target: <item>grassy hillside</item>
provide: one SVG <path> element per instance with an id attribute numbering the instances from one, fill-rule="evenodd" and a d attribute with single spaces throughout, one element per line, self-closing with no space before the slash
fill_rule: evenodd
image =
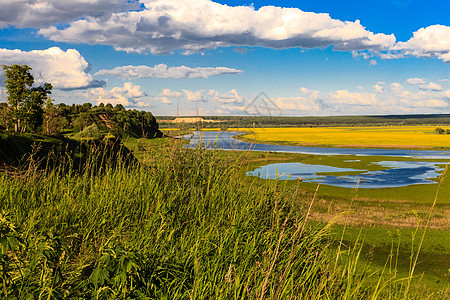
<path id="1" fill-rule="evenodd" d="M 124 147 L 120 139 L 116 138 L 107 138 L 99 140 L 85 139 L 87 140 L 77 140 L 66 138 L 62 136 L 50 136 L 24 133 L 11 135 L 11 134 L 0 133 L 0 170 L 12 172 L 29 170 L 31 168 L 38 170 L 60 167 L 69 168 L 79 171 L 86 169 L 88 164 L 92 167 L 98 169 L 108 161 L 111 162 L 122 161 L 127 163 L 136 162 L 136 160 L 128 148 Z"/>
<path id="2" fill-rule="evenodd" d="M 87 172 L 79 173 L 60 167 L 32 173 L 25 177 L 11 177 L 4 173 L 0 173 L 0 212 L 1 298 L 22 299 L 33 297 L 60 299 L 231 299 L 253 298 L 267 299 L 351 299 L 422 298 L 431 292 L 421 287 L 419 278 L 399 275 L 393 263 L 385 273 L 360 259 L 361 243 L 355 243 L 349 248 L 336 248 L 330 235 L 331 223 L 324 227 L 309 222 L 309 203 L 304 203 L 303 195 L 296 189 L 285 188 L 273 182 L 259 183 L 254 180 L 241 180 L 240 171 L 246 156 L 237 155 L 231 160 L 218 152 L 201 149 L 185 150 L 178 141 L 169 140 L 157 147 L 147 146 L 145 164 L 106 164 L 102 173 Z M 437 291 L 433 294 L 437 299 L 444 294 Z"/>

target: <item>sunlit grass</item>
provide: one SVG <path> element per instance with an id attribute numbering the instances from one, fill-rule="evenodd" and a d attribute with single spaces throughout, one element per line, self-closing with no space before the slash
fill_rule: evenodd
<path id="1" fill-rule="evenodd" d="M 95 168 L 96 163 L 88 160 L 81 172 L 58 166 L 53 169 L 38 170 L 19 176 L 0 175 L 0 299 L 26 299 L 30 298 L 53 299 L 234 299 L 387 299 L 420 298 L 425 294 L 414 288 L 417 279 L 411 275 L 412 287 L 408 288 L 408 278 L 390 277 L 383 276 L 360 259 L 362 243 L 354 243 L 350 248 L 334 249 L 330 232 L 334 219 L 324 226 L 312 226 L 308 219 L 310 210 L 316 200 L 315 196 L 305 204 L 298 189 L 289 189 L 269 181 L 263 184 L 241 179 L 240 171 L 246 155 L 245 151 L 231 159 L 226 159 L 217 152 L 200 148 L 188 150 L 182 148 L 180 141 L 170 140 L 155 147 L 147 144 L 145 164 L 116 162 Z"/>

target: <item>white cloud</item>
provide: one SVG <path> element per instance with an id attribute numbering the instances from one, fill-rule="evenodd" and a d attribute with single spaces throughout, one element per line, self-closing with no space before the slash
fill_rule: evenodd
<path id="1" fill-rule="evenodd" d="M 257 114 L 286 115 L 300 115 L 304 116 L 321 115 L 363 115 L 386 114 L 412 114 L 441 113 L 450 107 L 450 91 L 447 86 L 443 84 L 443 90 L 439 91 L 427 89 L 419 89 L 414 85 L 403 85 L 397 82 L 389 83 L 379 81 L 370 88 L 360 92 L 356 86 L 354 90 L 341 89 L 329 92 L 323 92 L 303 87 L 299 88 L 298 94 L 289 97 L 263 98 L 268 101 L 265 105 L 269 105 L 270 109 L 257 106 Z M 164 89 L 158 94 L 147 96 L 140 87 L 128 82 L 123 87 L 107 90 L 100 88 L 85 92 L 85 97 L 89 97 L 98 103 L 102 102 L 115 104 L 120 103 L 128 107 L 145 106 L 148 100 L 156 100 L 163 104 L 166 108 L 175 106 L 166 105 L 178 101 L 181 113 L 187 115 L 205 114 L 236 115 L 244 115 L 253 114 L 251 105 L 255 98 L 241 95 L 235 88 L 226 92 L 215 90 L 188 90 L 184 89 L 179 91 Z"/>
<path id="2" fill-rule="evenodd" d="M 361 93 L 353 92 L 355 93 L 350 92 L 347 90 L 340 90 L 330 93 L 332 103 L 351 105 L 356 105 L 365 106 L 379 104 L 376 95 L 371 93 Z"/>
<path id="3" fill-rule="evenodd" d="M 301 86 L 300 91 L 302 94 L 306 94 L 309 99 L 319 99 L 321 97 L 321 93 L 319 91 L 315 90 L 311 90 Z"/>
<path id="4" fill-rule="evenodd" d="M 139 5 L 138 1 L 118 0 L 2 0 L 0 7 L 0 28 L 11 25 L 20 28 L 31 27 L 38 28 L 48 26 L 62 22 L 69 22 L 85 16 L 100 17 L 115 12 L 138 9 Z"/>
<path id="5" fill-rule="evenodd" d="M 210 90 L 208 93 L 209 99 L 210 99 L 217 102 L 227 104 L 240 104 L 244 103 L 242 98 L 234 88 L 227 93 L 221 93 L 215 90 Z"/>
<path id="6" fill-rule="evenodd" d="M 396 93 L 400 93 L 404 91 L 404 86 L 398 83 L 391 83 L 390 86 L 391 90 Z"/>
<path id="7" fill-rule="evenodd" d="M 347 90 L 338 90 L 327 93 L 323 93 L 319 91 L 310 90 L 304 87 L 300 88 L 300 96 L 296 97 L 279 98 L 275 100 L 276 104 L 283 110 L 284 114 L 299 115 L 339 115 L 362 114 L 391 114 L 414 113 L 441 113 L 443 108 L 445 109 L 450 106 L 450 90 L 443 92 L 438 92 L 431 90 L 410 90 L 398 83 L 377 82 L 373 87 L 374 92 L 354 92 Z M 410 86 L 407 88 L 414 88 Z"/>
<path id="8" fill-rule="evenodd" d="M 410 78 L 406 80 L 407 83 L 411 85 L 425 84 L 426 82 L 426 81 L 420 78 Z"/>
<path id="9" fill-rule="evenodd" d="M 316 99 L 310 99 L 300 96 L 298 97 L 281 97 L 274 100 L 274 102 L 278 108 L 282 111 L 287 113 L 291 113 L 294 111 L 298 112 L 302 114 L 317 114 L 321 109 L 320 105 L 314 101 Z"/>
<path id="10" fill-rule="evenodd" d="M 227 74 L 239 74 L 243 71 L 235 69 L 223 67 L 204 67 L 192 68 L 184 66 L 170 67 L 164 64 L 160 64 L 153 67 L 141 65 L 143 66 L 127 66 L 117 67 L 111 70 L 101 70 L 93 75 L 110 75 L 121 78 L 175 78 L 179 79 L 184 78 L 208 78 L 211 76 Z"/>
<path id="11" fill-rule="evenodd" d="M 444 91 L 446 92 L 444 94 L 446 98 L 450 99 L 450 90 L 446 90 L 448 91 Z"/>
<path id="12" fill-rule="evenodd" d="M 173 99 L 180 98 L 184 95 L 180 92 L 172 91 L 169 89 L 163 89 L 161 93 L 153 98 L 157 99 L 156 100 L 160 101 L 165 104 L 171 104 Z"/>
<path id="13" fill-rule="evenodd" d="M 382 93 L 384 92 L 384 88 L 383 86 L 379 84 L 375 84 L 373 87 L 376 92 L 378 93 Z"/>
<path id="14" fill-rule="evenodd" d="M 410 108 L 439 108 L 448 107 L 448 106 L 447 102 L 441 99 L 428 99 L 422 100 L 406 99 L 402 99 L 401 102 L 403 104 Z"/>
<path id="15" fill-rule="evenodd" d="M 207 99 L 204 97 L 203 92 L 205 92 L 205 90 L 191 91 L 183 89 L 183 91 L 185 94 L 188 101 L 197 102 L 207 102 Z"/>
<path id="16" fill-rule="evenodd" d="M 447 63 L 450 63 L 450 27 L 443 25 L 434 25 L 422 28 L 413 33 L 413 37 L 406 42 L 397 42 L 391 49 L 395 53 L 387 53 L 383 58 L 395 58 L 407 56 L 424 57 L 430 58 L 435 57 L 440 59 Z"/>
<path id="17" fill-rule="evenodd" d="M 440 91 L 442 90 L 442 86 L 438 84 L 432 83 L 434 82 L 429 82 L 428 84 L 424 84 L 420 85 L 420 89 L 425 90 L 436 91 Z"/>
<path id="18" fill-rule="evenodd" d="M 377 61 L 373 59 L 368 63 L 371 63 L 369 64 L 373 66 L 377 65 Z"/>
<path id="19" fill-rule="evenodd" d="M 94 87 L 104 86 L 106 82 L 94 80 L 92 76 L 85 71 L 90 67 L 88 63 L 80 53 L 74 49 L 70 49 L 64 51 L 57 47 L 53 47 L 45 50 L 33 50 L 28 52 L 19 50 L 0 49 L 0 61 L 4 64 L 10 65 L 15 64 L 28 64 L 32 69 L 31 73 L 34 77 L 36 84 L 41 84 L 45 82 L 51 83 L 55 89 L 80 89 Z"/>
<path id="20" fill-rule="evenodd" d="M 70 23 L 68 27 L 60 29 L 54 26 L 39 30 L 40 34 L 54 41 L 112 45 L 118 50 L 139 52 L 166 53 L 181 49 L 189 53 L 226 46 L 257 46 L 281 49 L 295 47 L 310 48 L 334 46 L 334 50 L 361 50 L 370 49 L 376 51 L 387 50 L 395 44 L 395 35 L 375 34 L 365 29 L 358 20 L 352 22 L 333 19 L 328 14 L 322 13 L 305 12 L 296 8 L 284 8 L 272 6 L 264 6 L 257 10 L 249 6 L 227 6 L 208 0 L 187 1 L 183 0 L 143 0 L 146 10 L 114 13 L 108 17 L 88 17 Z"/>
<path id="21" fill-rule="evenodd" d="M 97 104 L 102 103 L 109 103 L 113 105 L 121 104 L 124 106 L 129 108 L 134 107 L 143 107 L 148 106 L 143 101 L 147 94 L 141 90 L 141 87 L 130 82 L 126 82 L 123 87 L 115 87 L 110 90 L 107 90 L 103 88 L 96 88 L 88 91 L 84 93 L 84 96 L 91 100 L 96 102 Z"/>

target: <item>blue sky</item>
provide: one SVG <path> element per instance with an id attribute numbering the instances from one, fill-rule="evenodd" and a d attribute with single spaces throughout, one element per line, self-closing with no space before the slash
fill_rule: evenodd
<path id="1" fill-rule="evenodd" d="M 301 1 L 281 0 L 277 1 L 145 0 L 22 0 L 3 0 L 0 9 L 0 64 L 29 64 L 37 83 L 50 82 L 54 87 L 53 97 L 56 102 L 75 103 L 120 103 L 127 107 L 152 111 L 156 115 L 176 115 L 178 106 L 180 115 L 237 115 L 263 113 L 248 106 L 263 91 L 277 108 L 275 114 L 305 116 L 328 115 L 450 113 L 450 3 L 446 1 L 385 0 L 381 1 Z"/>

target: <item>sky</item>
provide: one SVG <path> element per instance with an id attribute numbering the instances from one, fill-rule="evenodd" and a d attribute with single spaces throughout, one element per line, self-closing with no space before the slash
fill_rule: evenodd
<path id="1" fill-rule="evenodd" d="M 48 82 L 53 85 L 52 97 L 56 103 L 79 104 L 87 102 L 121 104 L 127 108 L 150 111 L 155 115 L 266 115 L 299 116 L 410 114 L 450 113 L 450 2 L 439 0 L 381 0 L 377 1 L 323 0 L 265 0 L 261 1 L 227 0 L 3 0 L 0 6 L 0 64 L 26 64 L 31 66 L 36 85 Z M 0 90 L 5 88 L 0 79 Z"/>

